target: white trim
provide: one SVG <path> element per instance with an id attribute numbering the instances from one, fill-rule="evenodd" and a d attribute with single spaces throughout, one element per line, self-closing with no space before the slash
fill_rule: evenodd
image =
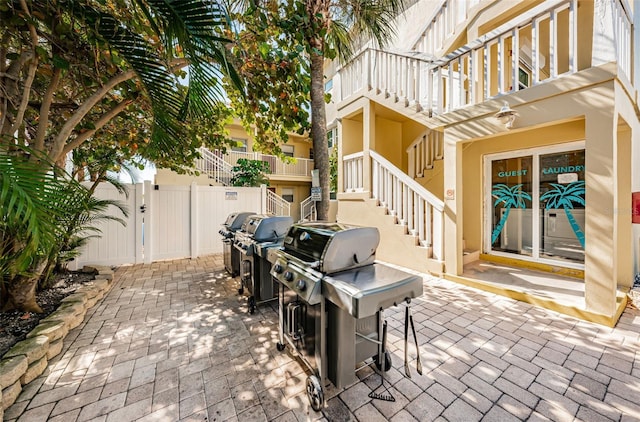
<path id="1" fill-rule="evenodd" d="M 554 145 L 529 148 L 484 155 L 483 174 L 484 181 L 483 198 L 483 208 L 484 212 L 482 234 L 483 254 L 515 258 L 532 262 L 536 262 L 577 269 L 585 269 L 584 263 L 568 262 L 546 258 L 540 256 L 540 211 L 539 206 L 532 207 L 532 256 L 496 251 L 492 249 L 491 241 L 492 225 L 493 201 L 491 194 L 491 163 L 496 160 L 532 156 L 532 204 L 539 204 L 540 173 L 539 164 L 539 156 L 548 154 L 576 150 L 586 150 L 586 142 L 582 140 Z"/>

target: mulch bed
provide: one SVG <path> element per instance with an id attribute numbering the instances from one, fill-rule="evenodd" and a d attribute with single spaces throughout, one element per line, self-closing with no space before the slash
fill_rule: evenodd
<path id="1" fill-rule="evenodd" d="M 68 272 L 70 273 L 60 275 L 53 287 L 39 291 L 36 295 L 37 302 L 44 311 L 42 314 L 18 311 L 0 312 L 0 358 L 15 344 L 20 341 L 25 339 L 27 334 L 38 325 L 39 321 L 55 311 L 63 299 L 73 293 L 77 289 L 94 278 L 93 274 L 77 272 Z"/>

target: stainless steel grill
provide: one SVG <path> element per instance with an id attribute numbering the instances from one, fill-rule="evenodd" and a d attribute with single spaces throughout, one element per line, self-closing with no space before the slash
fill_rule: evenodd
<path id="1" fill-rule="evenodd" d="M 379 263 L 375 263 L 375 252 L 379 242 L 379 233 L 376 228 L 348 226 L 341 223 L 294 223 L 285 237 L 282 248 L 268 250 L 268 260 L 273 263 L 271 274 L 278 282 L 280 351 L 287 344 L 298 352 L 303 361 L 313 373 L 307 380 L 307 393 L 312 407 L 318 411 L 323 405 L 324 397 L 323 389 L 328 379 L 339 389 L 354 382 L 357 365 L 372 357 L 379 369 L 388 370 L 391 366 L 390 354 L 385 350 L 386 328 L 384 309 L 422 295 L 423 291 L 421 278 Z"/>
<path id="2" fill-rule="evenodd" d="M 222 238 L 223 246 L 223 251 L 224 265 L 227 272 L 233 277 L 237 276 L 239 274 L 240 264 L 240 254 L 238 250 L 233 247 L 235 232 L 241 229 L 242 225 L 248 217 L 256 213 L 251 212 L 236 212 L 229 215 L 219 231 Z"/>
<path id="3" fill-rule="evenodd" d="M 239 294 L 243 294 L 245 288 L 249 291 L 248 304 L 249 313 L 254 313 L 258 304 L 276 299 L 276 290 L 274 282 L 270 275 L 271 263 L 266 259 L 267 251 L 272 248 L 281 246 L 284 237 L 293 222 L 292 217 L 284 216 L 253 215 L 248 217 L 243 224 L 241 230 L 236 232 L 234 244 L 235 248 L 240 254 L 240 286 L 238 290 Z"/>

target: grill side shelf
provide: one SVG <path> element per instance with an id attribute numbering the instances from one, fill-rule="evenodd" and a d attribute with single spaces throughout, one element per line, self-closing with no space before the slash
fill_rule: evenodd
<path id="1" fill-rule="evenodd" d="M 385 309 L 398 304 L 408 298 L 420 297 L 423 293 L 423 281 L 421 277 L 378 263 L 374 264 L 324 277 L 322 284 L 322 294 L 326 299 L 347 312 L 356 318 L 362 318 L 373 315 L 381 309 Z"/>

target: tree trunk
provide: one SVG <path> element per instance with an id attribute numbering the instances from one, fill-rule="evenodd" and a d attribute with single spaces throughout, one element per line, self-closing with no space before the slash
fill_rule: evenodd
<path id="1" fill-rule="evenodd" d="M 8 283 L 6 290 L 7 296 L 6 301 L 3 307 L 2 311 L 18 310 L 26 312 L 42 313 L 43 311 L 41 307 L 36 303 L 35 293 L 39 278 L 39 274 L 34 276 L 18 276 Z"/>
<path id="2" fill-rule="evenodd" d="M 319 180 L 321 188 L 321 201 L 316 204 L 317 216 L 318 220 L 327 220 L 329 216 L 330 184 L 330 168 L 328 148 L 326 133 L 326 119 L 324 95 L 324 74 L 323 69 L 324 59 L 323 55 L 317 54 L 314 50 L 311 54 L 311 89 L 310 93 L 311 99 L 311 133 L 313 144 L 315 168 L 319 171 Z M 322 44 L 322 40 L 313 40 L 310 45 Z M 321 47 L 316 51 L 322 51 Z"/>

